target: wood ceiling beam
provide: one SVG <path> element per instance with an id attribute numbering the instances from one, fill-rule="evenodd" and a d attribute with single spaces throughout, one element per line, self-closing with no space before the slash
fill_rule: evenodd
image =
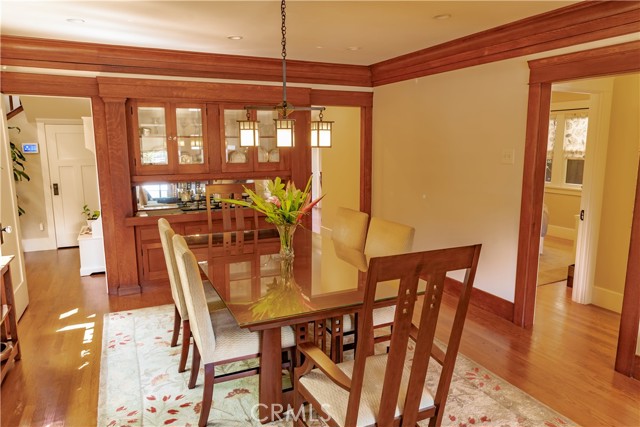
<path id="1" fill-rule="evenodd" d="M 167 50 L 55 40 L 32 38 L 7 35 L 0 37 L 1 52 L 0 57 L 4 65 L 100 72 L 104 72 L 240 80 L 271 81 L 282 81 L 282 64 L 280 59 Z M 366 66 L 287 60 L 287 79 L 290 82 L 371 87 L 370 69 Z"/>

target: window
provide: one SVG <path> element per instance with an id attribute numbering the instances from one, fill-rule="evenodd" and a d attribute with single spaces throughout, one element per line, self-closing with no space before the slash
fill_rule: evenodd
<path id="1" fill-rule="evenodd" d="M 588 127 L 588 109 L 578 109 L 580 110 L 552 111 L 550 115 L 549 124 L 545 179 L 547 183 L 562 186 L 582 186 Z"/>

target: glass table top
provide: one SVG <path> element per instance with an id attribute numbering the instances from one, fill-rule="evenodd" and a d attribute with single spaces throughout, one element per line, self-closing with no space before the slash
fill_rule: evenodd
<path id="1" fill-rule="evenodd" d="M 362 305 L 364 298 L 364 277 L 355 266 L 336 255 L 331 238 L 299 227 L 295 233 L 294 242 L 293 280 L 286 280 L 287 275 L 281 271 L 280 242 L 276 229 L 272 229 L 193 235 L 184 237 L 198 260 L 201 268 L 240 326 L 256 330 L 279 325 L 293 324 L 340 315 L 356 311 Z M 397 282 L 378 284 L 376 299 L 382 306 L 397 295 Z"/>

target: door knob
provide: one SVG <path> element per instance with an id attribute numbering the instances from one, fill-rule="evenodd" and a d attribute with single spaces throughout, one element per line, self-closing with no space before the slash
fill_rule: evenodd
<path id="1" fill-rule="evenodd" d="M 583 210 L 581 210 L 580 215 L 580 220 L 583 221 L 584 221 L 584 219 L 585 211 Z"/>

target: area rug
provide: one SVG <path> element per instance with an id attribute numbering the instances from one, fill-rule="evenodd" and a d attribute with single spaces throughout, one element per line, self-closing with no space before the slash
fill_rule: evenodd
<path id="1" fill-rule="evenodd" d="M 181 374 L 177 372 L 180 347 L 170 348 L 173 323 L 173 306 L 166 305 L 156 307 L 105 314 L 97 426 L 196 426 L 201 408 L 203 375 L 199 374 L 197 386 L 192 390 L 187 389 L 189 370 Z M 452 381 L 443 426 L 468 427 L 475 426 L 516 427 L 543 426 L 550 427 L 571 426 L 575 424 L 464 356 L 459 355 Z M 257 375 L 218 384 L 214 388 L 214 402 L 207 425 L 215 427 L 261 426 L 257 416 Z M 427 382 L 436 383 L 439 373 L 433 362 Z M 268 425 L 285 427 L 293 426 L 289 418 Z M 221 371 L 233 370 L 238 366 L 222 366 Z M 317 425 L 324 425 L 317 417 L 311 416 Z M 429 424 L 427 419 L 419 425 Z"/>

